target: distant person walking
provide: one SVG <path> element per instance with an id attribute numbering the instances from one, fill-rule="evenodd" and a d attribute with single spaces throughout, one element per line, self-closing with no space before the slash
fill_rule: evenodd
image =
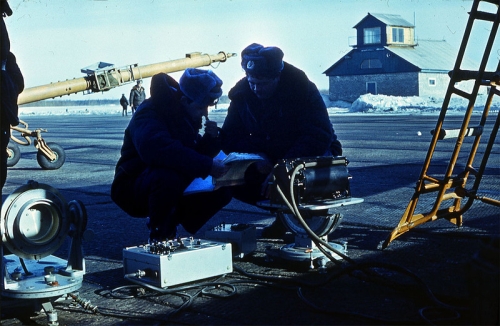
<path id="1" fill-rule="evenodd" d="M 130 93 L 130 97 L 129 100 L 132 111 L 132 114 L 134 114 L 136 110 L 139 106 L 145 99 L 146 96 L 144 88 L 142 86 L 142 80 L 138 80 L 137 83 L 132 89 Z"/>
<path id="2" fill-rule="evenodd" d="M 123 109 L 122 114 L 122 116 L 127 116 L 128 107 L 129 103 L 124 94 L 122 94 L 122 96 L 120 100 L 120 103 Z"/>

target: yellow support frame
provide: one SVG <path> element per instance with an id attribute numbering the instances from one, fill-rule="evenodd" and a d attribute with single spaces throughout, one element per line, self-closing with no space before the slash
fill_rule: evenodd
<path id="1" fill-rule="evenodd" d="M 499 0 L 474 0 L 467 25 L 454 68 L 450 73 L 450 81 L 422 170 L 413 195 L 398 225 L 387 238 L 382 245 L 383 250 L 396 238 L 421 224 L 443 218 L 458 226 L 462 225 L 463 214 L 470 208 L 475 199 L 500 207 L 500 201 L 477 195 L 480 182 L 482 177 L 500 125 L 500 113 L 498 114 L 487 144 L 479 169 L 473 169 L 474 159 L 476 155 L 494 96 L 500 96 L 500 60 L 495 73 L 485 71 L 499 25 Z M 492 23 L 490 33 L 478 71 L 461 70 L 461 66 L 475 20 L 487 21 Z M 439 140 L 456 137 L 455 146 L 445 173 L 442 177 L 428 175 L 433 155 Z M 460 129 L 446 131 L 443 127 L 448 107 L 452 95 L 460 96 L 468 100 L 468 104 L 462 124 Z M 473 127 L 469 126 L 480 85 L 490 87 L 479 125 Z M 474 137 L 464 170 L 454 176 L 454 171 L 465 137 Z M 432 209 L 425 213 L 415 213 L 419 199 L 423 194 L 437 193 Z M 462 80 L 475 80 L 471 93 L 458 89 L 455 85 Z M 487 12 L 478 10 L 481 2 L 496 5 L 496 12 Z M 471 189 L 465 188 L 469 175 L 475 176 L 475 182 Z M 447 201 L 453 202 L 448 207 L 443 203 Z M 463 199 L 467 199 L 464 204 Z"/>

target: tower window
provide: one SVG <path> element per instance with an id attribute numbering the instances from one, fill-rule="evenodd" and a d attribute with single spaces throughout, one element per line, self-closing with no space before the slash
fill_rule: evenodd
<path id="1" fill-rule="evenodd" d="M 363 36 L 364 44 L 374 44 L 381 43 L 381 31 L 380 27 L 375 27 L 373 28 L 365 28 L 363 31 Z"/>
<path id="2" fill-rule="evenodd" d="M 392 41 L 394 42 L 403 43 L 404 41 L 404 32 L 403 28 L 392 28 Z"/>

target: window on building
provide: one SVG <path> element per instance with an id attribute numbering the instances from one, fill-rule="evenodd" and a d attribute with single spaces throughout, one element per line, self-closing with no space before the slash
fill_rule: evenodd
<path id="1" fill-rule="evenodd" d="M 429 78 L 429 85 L 431 86 L 435 86 L 436 84 L 436 79 L 434 78 Z"/>
<path id="2" fill-rule="evenodd" d="M 393 42 L 402 43 L 404 42 L 404 29 L 402 28 L 392 28 L 392 40 Z"/>
<path id="3" fill-rule="evenodd" d="M 382 64 L 380 60 L 378 59 L 367 59 L 361 62 L 361 69 L 369 69 L 378 68 L 382 68 Z"/>
<path id="4" fill-rule="evenodd" d="M 381 43 L 381 28 L 379 27 L 375 27 L 373 28 L 365 28 L 363 31 L 364 40 L 364 44 L 374 44 Z"/>
<path id="5" fill-rule="evenodd" d="M 377 86 L 376 82 L 367 82 L 366 85 L 366 93 L 373 94 L 373 95 L 377 95 Z"/>

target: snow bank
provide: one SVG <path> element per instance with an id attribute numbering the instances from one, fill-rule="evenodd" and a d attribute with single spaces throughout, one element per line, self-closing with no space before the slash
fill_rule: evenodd
<path id="1" fill-rule="evenodd" d="M 440 99 L 432 97 L 403 97 L 366 94 L 359 97 L 349 108 L 349 112 L 355 113 L 437 113 L 441 111 L 444 99 Z M 448 105 L 448 112 L 460 113 L 466 110 L 468 105 L 468 100 L 460 97 L 452 97 Z M 474 107 L 474 112 L 482 112 L 486 101 L 486 95 L 478 95 Z M 492 104 L 490 108 L 492 112 L 497 112 L 500 108 L 500 102 L 497 98 Z"/>
<path id="2" fill-rule="evenodd" d="M 22 119 L 23 116 L 34 116 L 63 115 L 121 115 L 122 111 L 122 107 L 119 105 L 103 105 L 99 106 L 76 106 L 38 107 L 19 107 L 19 115 Z M 131 114 L 130 108 L 127 114 Z"/>
<path id="3" fill-rule="evenodd" d="M 366 114 L 438 114 L 441 110 L 443 99 L 438 99 L 430 97 L 404 97 L 366 94 L 361 96 L 353 103 L 338 101 L 330 102 L 326 96 L 324 99 L 330 114 L 341 114 L 345 113 Z M 20 116 L 45 115 L 121 115 L 122 109 L 120 105 L 106 105 L 102 106 L 79 106 L 57 107 L 19 107 Z M 453 97 L 448 106 L 448 112 L 462 112 L 467 109 L 468 102 L 464 98 Z M 479 95 L 476 101 L 475 112 L 482 112 L 486 99 L 486 95 Z M 218 112 L 226 112 L 229 104 L 219 104 L 211 110 Z M 500 102 L 497 98 L 491 108 L 491 112 L 497 112 L 500 108 Z"/>
<path id="4" fill-rule="evenodd" d="M 428 99 L 417 97 L 402 97 L 379 95 L 366 94 L 361 96 L 354 102 L 352 104 L 350 108 L 350 112 L 363 112 L 367 113 L 374 112 L 380 113 L 404 111 L 418 111 L 430 108 L 436 109 L 436 105 L 430 105 Z"/>

